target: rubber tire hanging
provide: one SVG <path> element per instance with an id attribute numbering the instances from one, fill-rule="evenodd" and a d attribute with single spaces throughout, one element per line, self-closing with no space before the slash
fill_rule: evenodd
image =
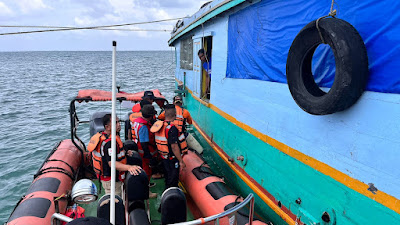
<path id="1" fill-rule="evenodd" d="M 304 27 L 295 38 L 289 50 L 286 67 L 286 73 L 288 85 L 291 93 L 297 104 L 305 111 L 314 115 L 323 115 L 330 114 L 347 109 L 357 101 L 363 92 L 366 86 L 368 78 L 368 58 L 365 46 L 361 37 L 355 28 L 350 24 L 343 20 L 335 18 L 327 18 L 319 21 L 319 27 L 325 43 L 329 45 L 333 52 L 335 58 L 336 70 L 334 82 L 328 93 L 320 89 L 316 83 L 313 76 L 311 63 L 315 50 L 322 42 L 316 27 L 316 21 L 313 21 Z"/>

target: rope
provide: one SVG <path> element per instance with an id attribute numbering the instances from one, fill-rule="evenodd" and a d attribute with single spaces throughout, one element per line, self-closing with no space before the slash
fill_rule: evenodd
<path id="1" fill-rule="evenodd" d="M 78 27 L 60 26 L 33 26 L 27 25 L 29 26 L 8 25 L 0 25 L 0 27 L 7 28 L 38 28 L 57 29 L 73 29 Z M 125 31 L 155 31 L 166 32 L 170 32 L 173 30 L 161 29 L 126 29 L 118 28 L 120 29 L 106 28 L 99 28 L 94 30 L 106 30 Z"/>
<path id="2" fill-rule="evenodd" d="M 75 174 L 75 170 L 74 169 L 71 165 L 66 162 L 62 160 L 56 159 L 50 159 L 52 160 L 47 160 L 47 162 L 56 161 L 62 162 L 66 164 L 71 170 L 72 174 Z"/>
<path id="3" fill-rule="evenodd" d="M 319 25 L 319 21 L 322 19 L 326 18 L 330 16 L 334 18 L 335 18 L 336 14 L 337 14 L 337 10 L 335 9 L 333 9 L 333 5 L 335 4 L 335 0 L 332 0 L 332 1 L 329 14 L 325 16 L 323 16 L 317 19 L 316 23 L 316 27 L 318 31 L 320 38 L 323 44 L 327 44 L 326 43 L 322 35 Z"/>
<path id="4" fill-rule="evenodd" d="M 38 178 L 37 177 L 46 173 L 53 172 L 61 173 L 66 175 L 70 178 L 71 178 L 72 181 L 74 181 L 74 175 L 70 173 L 63 168 L 57 167 L 50 167 L 43 169 L 38 172 L 38 173 L 34 175 L 34 179 Z"/>
<path id="5" fill-rule="evenodd" d="M 0 35 L 10 35 L 21 34 L 36 33 L 47 32 L 62 31 L 81 30 L 99 29 L 117 27 L 128 26 L 132 25 L 147 24 L 163 22 L 168 21 L 182 19 L 186 17 L 181 17 L 179 18 L 167 19 L 143 22 L 129 23 L 123 24 L 107 25 L 101 26 L 81 27 L 69 27 L 53 29 L 41 30 L 28 31 L 20 32 L 4 33 L 0 33 Z M 15 26 L 8 26 L 0 25 L 0 27 L 17 27 Z M 51 28 L 50 26 L 46 28 Z M 29 26 L 24 26 L 27 27 L 31 27 Z M 45 27 L 47 26 L 42 26 Z"/>

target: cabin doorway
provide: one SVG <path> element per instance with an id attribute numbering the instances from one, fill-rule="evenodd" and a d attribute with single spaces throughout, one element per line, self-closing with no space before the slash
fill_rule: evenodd
<path id="1" fill-rule="evenodd" d="M 212 56 L 212 36 L 207 36 L 202 38 L 202 47 L 198 52 L 198 56 L 201 62 L 201 74 L 200 78 L 201 89 L 200 87 L 201 93 L 201 99 L 205 100 L 209 100 L 210 99 L 211 89 L 211 78 Z"/>

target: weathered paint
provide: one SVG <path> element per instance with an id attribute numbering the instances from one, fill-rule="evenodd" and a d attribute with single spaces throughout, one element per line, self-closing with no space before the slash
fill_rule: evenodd
<path id="1" fill-rule="evenodd" d="M 258 189 L 256 185 L 259 185 L 274 196 L 274 198 L 290 209 L 295 215 L 299 215 L 306 224 L 321 222 L 321 215 L 326 211 L 331 215 L 335 214 L 337 224 L 350 224 L 354 223 L 361 224 L 371 223 L 382 224 L 396 224 L 400 223 L 398 200 L 380 191 L 375 195 L 368 191 L 364 191 L 367 187 L 362 183 L 337 170 L 259 132 L 233 118 L 210 103 L 203 103 L 190 93 L 184 101 L 194 120 L 198 123 L 199 129 L 203 130 L 205 138 L 209 137 L 221 150 L 234 159 L 240 155 L 244 155 L 247 160 L 247 166 L 242 166 L 242 170 L 232 170 L 246 183 L 247 187 L 239 187 L 243 189 L 249 188 L 254 192 L 268 205 L 273 208 L 268 202 L 268 196 Z M 298 198 L 302 199 L 301 208 L 295 202 Z M 279 216 L 285 218 L 285 216 L 274 210 Z M 283 222 L 279 220 L 274 222 L 279 224 Z M 245 179 L 248 175 L 253 179 Z M 239 166 L 240 161 L 235 160 Z M 218 148 L 214 147 L 218 153 Z"/>
<path id="2" fill-rule="evenodd" d="M 169 45 L 172 45 L 175 40 L 184 35 L 205 22 L 225 11 L 240 4 L 241 3 L 245 2 L 245 0 L 217 0 L 210 3 L 204 11 L 202 10 L 197 13 L 190 18 L 185 20 L 184 19 L 185 23 L 189 23 L 188 25 L 184 25 L 184 26 L 179 32 L 179 30 L 173 35 L 169 41 L 168 40 Z"/>

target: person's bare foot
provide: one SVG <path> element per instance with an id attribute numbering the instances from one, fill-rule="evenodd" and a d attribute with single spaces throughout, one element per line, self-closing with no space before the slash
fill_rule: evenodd
<path id="1" fill-rule="evenodd" d="M 149 192 L 149 197 L 150 199 L 155 198 L 157 197 L 157 193 L 155 193 Z"/>
<path id="2" fill-rule="evenodd" d="M 152 177 L 154 179 L 160 179 L 164 177 L 163 174 L 157 173 L 158 174 L 153 174 Z"/>

